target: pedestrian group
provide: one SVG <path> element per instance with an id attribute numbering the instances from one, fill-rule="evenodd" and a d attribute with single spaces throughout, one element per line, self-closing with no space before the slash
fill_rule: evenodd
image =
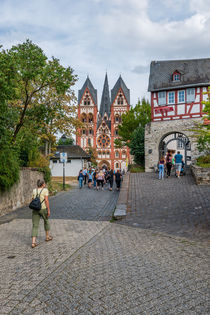
<path id="1" fill-rule="evenodd" d="M 122 179 L 122 175 L 120 171 L 121 170 L 114 171 L 111 169 L 105 169 L 99 168 L 101 169 L 97 169 L 89 168 L 87 171 L 87 168 L 82 169 L 84 170 L 81 169 L 78 176 L 79 185 L 80 189 L 85 185 L 88 183 L 88 187 L 90 190 L 92 186 L 97 190 L 104 190 L 104 186 L 105 184 L 109 184 L 109 190 L 112 191 L 113 187 L 114 179 L 115 181 L 117 190 L 120 190 L 121 183 Z"/>
<path id="2" fill-rule="evenodd" d="M 175 169 L 175 174 L 177 178 L 180 178 L 181 171 L 183 174 L 184 167 L 184 163 L 182 153 L 181 155 L 179 150 L 176 155 L 173 157 L 170 151 L 168 151 L 166 157 L 162 156 L 161 157 L 158 164 L 159 170 L 159 179 L 164 179 L 164 174 L 166 170 L 166 176 L 169 177 L 171 176 L 171 170 L 174 169 Z"/>

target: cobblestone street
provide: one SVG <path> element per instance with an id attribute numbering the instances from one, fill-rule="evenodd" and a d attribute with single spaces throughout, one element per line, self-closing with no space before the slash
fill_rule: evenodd
<path id="1" fill-rule="evenodd" d="M 0 241 L 1 258 L 0 263 L 1 290 L 0 295 L 0 314 L 120 314 L 124 315 L 141 314 L 210 314 L 209 301 L 209 233 L 210 191 L 208 186 L 196 186 L 190 175 L 179 179 L 174 178 L 158 181 L 155 174 L 131 174 L 128 203 L 128 214 L 126 218 L 111 224 L 110 219 L 116 204 L 118 196 L 116 191 L 110 192 L 106 189 L 98 192 L 86 189 L 75 189 L 50 198 L 52 216 L 51 223 L 54 240 L 48 243 L 44 242 L 43 224 L 40 224 L 39 238 L 40 244 L 36 249 L 30 249 L 31 218 L 29 210 L 25 208 L 0 218 Z"/>

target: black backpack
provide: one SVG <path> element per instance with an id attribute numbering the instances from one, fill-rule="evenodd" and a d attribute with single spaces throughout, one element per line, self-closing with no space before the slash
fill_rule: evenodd
<path id="1" fill-rule="evenodd" d="M 33 199 L 29 205 L 29 207 L 30 209 L 39 211 L 41 210 L 41 206 L 44 200 L 41 202 L 40 199 L 40 195 L 42 191 L 44 188 L 40 191 L 39 196 L 38 193 L 38 188 L 37 190 L 37 194 L 35 198 Z"/>

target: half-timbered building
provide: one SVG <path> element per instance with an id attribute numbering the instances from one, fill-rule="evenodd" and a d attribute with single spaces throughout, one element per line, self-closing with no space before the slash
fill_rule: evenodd
<path id="1" fill-rule="evenodd" d="M 181 60 L 152 61 L 150 67 L 149 85 L 148 89 L 151 93 L 151 116 L 152 122 L 147 126 L 145 134 L 145 150 L 146 171 L 151 171 L 161 155 L 164 155 L 169 148 L 175 151 L 182 151 L 186 165 L 190 165 L 191 161 L 196 158 L 197 153 L 195 140 L 193 136 L 192 128 L 194 127 L 196 122 L 202 121 L 204 103 L 201 103 L 209 97 L 205 94 L 210 84 L 210 58 L 203 59 Z"/>
<path id="2" fill-rule="evenodd" d="M 95 148 L 97 153 L 97 161 L 100 167 L 108 167 L 114 169 L 126 170 L 127 166 L 130 161 L 129 149 L 126 147 L 119 149 L 115 148 L 114 142 L 118 137 L 118 127 L 121 122 L 121 116 L 129 110 L 130 106 L 130 90 L 128 89 L 121 76 L 118 79 L 111 92 L 111 98 L 110 94 L 107 75 L 106 73 L 99 110 L 98 112 L 97 96 L 97 92 L 88 76 L 82 88 L 78 93 L 78 118 L 84 123 L 84 127 L 77 132 L 77 137 L 76 141 L 84 150 L 88 151 L 89 147 Z"/>

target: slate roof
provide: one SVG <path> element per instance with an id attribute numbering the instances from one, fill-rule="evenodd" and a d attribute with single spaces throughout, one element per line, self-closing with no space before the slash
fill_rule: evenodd
<path id="1" fill-rule="evenodd" d="M 97 104 L 97 91 L 93 86 L 88 76 L 82 88 L 78 92 L 78 102 L 79 104 L 81 100 L 84 93 L 86 89 L 87 88 L 88 88 L 95 104 L 96 106 Z"/>
<path id="2" fill-rule="evenodd" d="M 111 103 L 112 105 L 114 101 L 120 88 L 121 88 L 123 92 L 128 103 L 129 105 L 130 103 L 130 91 L 125 84 L 121 76 L 121 74 L 115 85 L 111 91 Z"/>
<path id="3" fill-rule="evenodd" d="M 173 88 L 178 88 L 198 86 L 207 86 L 210 82 L 210 58 L 204 58 L 202 59 L 175 60 L 156 61 L 152 61 L 150 67 L 150 73 L 148 91 L 154 91 L 165 90 Z M 177 70 L 181 75 L 181 81 L 172 82 L 172 77 L 173 73 Z"/>
<path id="4" fill-rule="evenodd" d="M 79 145 L 58 145 L 56 148 L 56 150 L 53 158 L 60 158 L 60 153 L 65 152 L 67 152 L 67 157 L 71 159 L 78 159 L 76 158 L 88 159 L 90 158 L 90 154 L 89 156 Z"/>
<path id="5" fill-rule="evenodd" d="M 104 84 L 102 95 L 100 107 L 100 111 L 99 112 L 101 116 L 102 118 L 106 112 L 107 113 L 109 117 L 111 112 L 110 106 L 111 108 L 110 97 L 109 91 L 108 78 L 106 73 Z"/>

